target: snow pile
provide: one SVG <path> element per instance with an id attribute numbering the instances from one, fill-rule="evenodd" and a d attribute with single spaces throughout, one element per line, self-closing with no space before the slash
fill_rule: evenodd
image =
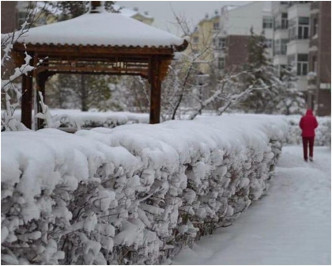
<path id="1" fill-rule="evenodd" d="M 317 117 L 317 120 L 319 125 L 317 129 L 315 131 L 316 136 L 315 139 L 315 146 L 330 146 L 331 144 L 331 118 L 329 117 Z M 302 116 L 298 115 L 292 115 L 290 116 L 284 116 L 288 122 L 289 124 L 289 132 L 287 136 L 286 143 L 289 144 L 301 144 L 302 142 L 301 134 L 301 130 L 299 127 L 299 122 Z"/>
<path id="2" fill-rule="evenodd" d="M 228 225 L 254 201 L 261 197 L 267 189 L 287 131 L 287 123 L 282 119 L 272 119 L 268 116 L 234 115 L 222 117 L 199 118 L 194 121 L 172 121 L 156 125 L 135 124 L 118 127 L 114 129 L 100 128 L 92 130 L 82 130 L 73 135 L 54 129 L 46 129 L 35 132 L 2 132 L 2 263 L 13 264 L 17 263 L 52 264 L 103 264 L 107 263 L 134 264 L 158 264 L 177 253 L 183 245 L 189 244 L 202 235 L 212 232 L 216 226 Z"/>
<path id="3" fill-rule="evenodd" d="M 110 111 L 106 112 L 92 111 L 88 111 L 84 112 L 76 109 L 52 109 L 50 110 L 52 117 L 52 124 L 57 125 L 59 129 L 69 129 L 75 131 L 81 129 L 86 129 L 96 127 L 102 127 L 113 128 L 121 125 L 137 123 L 145 123 L 145 124 L 149 122 L 149 115 L 144 113 L 122 112 L 114 112 Z M 20 120 L 21 114 L 21 110 L 17 110 L 14 115 L 16 119 Z"/>
<path id="4" fill-rule="evenodd" d="M 95 112 L 91 111 L 87 112 L 83 112 L 79 110 L 53 109 L 52 112 L 53 115 L 52 119 L 54 123 L 60 124 L 59 128 L 72 128 L 76 130 L 81 128 L 104 127 L 111 128 L 122 125 L 136 123 L 149 123 L 149 118 L 148 114 L 139 113 L 123 112 Z"/>

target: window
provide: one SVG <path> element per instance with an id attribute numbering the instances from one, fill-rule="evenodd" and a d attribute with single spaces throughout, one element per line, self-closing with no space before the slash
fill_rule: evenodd
<path id="1" fill-rule="evenodd" d="M 278 40 L 275 40 L 274 43 L 274 55 L 286 55 L 287 49 L 287 47 L 288 39 L 282 39 Z"/>
<path id="2" fill-rule="evenodd" d="M 292 40 L 296 39 L 297 38 L 296 33 L 296 21 L 297 20 L 293 19 L 288 21 L 289 29 L 288 28 L 289 34 L 289 39 Z"/>
<path id="3" fill-rule="evenodd" d="M 225 58 L 221 57 L 219 57 L 218 60 L 218 69 L 224 69 L 225 63 Z"/>
<path id="4" fill-rule="evenodd" d="M 314 37 L 317 33 L 318 35 L 318 19 L 316 16 L 313 20 L 313 26 L 312 30 L 313 32 L 312 34 Z"/>
<path id="5" fill-rule="evenodd" d="M 218 37 L 217 49 L 224 49 L 226 46 L 226 39 L 221 37 L 219 39 Z"/>
<path id="6" fill-rule="evenodd" d="M 265 43 L 266 48 L 272 48 L 272 39 L 267 39 L 266 38 Z"/>
<path id="7" fill-rule="evenodd" d="M 281 13 L 283 14 L 279 14 L 275 19 L 275 29 L 287 29 L 288 27 L 287 13 Z"/>
<path id="8" fill-rule="evenodd" d="M 290 40 L 299 39 L 308 39 L 309 37 L 309 17 L 299 17 L 298 20 L 292 19 L 293 20 L 289 20 L 289 38 Z"/>
<path id="9" fill-rule="evenodd" d="M 298 22 L 298 39 L 308 39 L 309 37 L 309 17 L 299 17 Z"/>
<path id="10" fill-rule="evenodd" d="M 308 71 L 308 54 L 298 54 L 297 57 L 297 75 L 299 76 L 303 76 L 307 75 Z"/>
<path id="11" fill-rule="evenodd" d="M 281 39 L 281 53 L 282 55 L 286 55 L 287 51 L 287 47 L 288 39 Z"/>
<path id="12" fill-rule="evenodd" d="M 287 29 L 288 27 L 288 17 L 287 13 L 282 13 L 281 20 L 281 28 L 283 29 Z"/>
<path id="13" fill-rule="evenodd" d="M 219 22 L 215 22 L 217 23 L 213 23 L 213 28 L 214 30 L 218 30 L 219 28 Z"/>
<path id="14" fill-rule="evenodd" d="M 268 29 L 273 27 L 273 21 L 272 17 L 263 17 L 263 29 Z"/>
<path id="15" fill-rule="evenodd" d="M 193 43 L 196 44 L 199 42 L 199 37 L 193 37 Z"/>

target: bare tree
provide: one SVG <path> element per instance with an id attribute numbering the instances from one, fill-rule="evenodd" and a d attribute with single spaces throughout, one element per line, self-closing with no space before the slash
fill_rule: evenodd
<path id="1" fill-rule="evenodd" d="M 5 109 L 2 113 L 1 118 L 1 122 L 2 130 L 26 130 L 26 127 L 21 123 L 14 117 L 14 113 L 18 106 L 20 106 L 20 99 L 25 92 L 23 90 L 21 94 L 19 87 L 14 83 L 23 75 L 29 75 L 35 68 L 30 64 L 32 57 L 27 53 L 25 53 L 24 63 L 20 67 L 16 67 L 13 71 L 11 67 L 13 60 L 12 55 L 12 51 L 14 43 L 18 41 L 22 36 L 28 32 L 30 28 L 39 18 L 36 9 L 29 5 L 27 14 L 24 22 L 19 30 L 12 33 L 3 34 L 1 38 L 1 48 L 3 52 L 1 60 L 2 71 L 1 74 L 2 79 L 1 82 L 1 95 L 4 100 Z M 42 62 L 39 62 L 40 65 Z"/>

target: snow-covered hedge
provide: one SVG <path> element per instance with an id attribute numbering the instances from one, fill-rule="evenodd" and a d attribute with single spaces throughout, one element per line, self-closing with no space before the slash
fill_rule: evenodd
<path id="1" fill-rule="evenodd" d="M 98 127 L 102 127 L 113 128 L 122 125 L 140 123 L 146 124 L 149 122 L 149 118 L 148 114 L 127 112 L 101 112 L 95 111 L 83 112 L 79 110 L 61 109 L 51 109 L 52 119 L 52 124 L 55 125 L 59 128 L 64 129 L 70 132 L 74 132 L 81 129 L 88 129 Z M 291 115 L 287 116 L 283 115 L 270 115 L 271 119 L 280 118 L 285 118 L 289 125 L 289 131 L 286 140 L 286 144 L 295 145 L 300 145 L 302 142 L 301 131 L 298 125 L 301 117 L 300 115 Z M 330 146 L 331 142 L 331 121 L 330 117 L 317 117 L 319 126 L 316 130 L 315 146 Z M 198 117 L 202 119 L 206 117 L 215 117 L 215 113 L 208 112 L 203 115 Z M 20 120 L 20 110 L 16 111 L 15 117 Z M 233 115 L 231 114 L 224 114 L 224 116 Z"/>
<path id="2" fill-rule="evenodd" d="M 318 128 L 315 131 L 316 136 L 315 139 L 315 145 L 318 146 L 330 146 L 331 144 L 331 118 L 329 117 L 317 117 L 317 120 L 319 124 Z M 292 145 L 297 144 L 297 145 L 302 143 L 301 133 L 301 129 L 299 127 L 299 122 L 301 118 L 301 116 L 297 115 L 293 115 L 289 116 L 284 116 L 288 122 L 289 126 L 289 131 L 287 135 L 286 143 Z"/>
<path id="3" fill-rule="evenodd" d="M 77 130 L 98 127 L 102 127 L 113 128 L 121 125 L 139 123 L 149 123 L 149 115 L 144 113 L 122 112 L 108 112 L 90 111 L 84 112 L 79 110 L 73 109 L 51 109 L 50 112 L 52 116 L 52 124 L 58 128 L 67 129 L 75 132 Z M 15 118 L 20 120 L 21 114 L 21 110 L 17 110 L 15 113 Z"/>
<path id="4" fill-rule="evenodd" d="M 135 264 L 158 264 L 177 253 L 182 245 L 189 244 L 201 235 L 211 232 L 217 226 L 228 225 L 254 201 L 260 198 L 267 189 L 287 131 L 287 123 L 282 119 L 272 119 L 267 116 L 233 115 L 222 117 L 198 119 L 194 121 L 172 121 L 156 125 L 135 124 L 118 127 L 114 129 L 99 128 L 92 130 L 82 130 L 73 135 L 54 129 L 45 129 L 35 132 L 2 132 L 2 173 L 1 177 L 2 217 L 2 263 L 67 264 L 102 264 L 106 263 Z"/>
<path id="5" fill-rule="evenodd" d="M 121 125 L 137 123 L 148 123 L 148 114 L 139 114 L 127 112 L 82 112 L 78 110 L 67 110 L 55 109 L 51 111 L 54 115 L 53 120 L 54 124 L 59 124 L 63 128 L 72 128 L 73 130 L 97 127 L 102 127 L 113 128 Z M 316 130 L 315 146 L 329 146 L 331 138 L 331 121 L 330 117 L 317 117 L 319 124 L 319 126 Z M 279 116 L 286 119 L 289 124 L 289 132 L 287 136 L 286 143 L 292 145 L 296 144 L 297 145 L 302 143 L 301 132 L 298 125 L 301 117 L 300 115 L 291 115 L 289 116 Z M 273 120 L 273 115 L 270 116 Z"/>

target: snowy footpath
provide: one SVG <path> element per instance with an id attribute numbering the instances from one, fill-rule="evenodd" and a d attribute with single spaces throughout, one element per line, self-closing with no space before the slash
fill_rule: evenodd
<path id="1" fill-rule="evenodd" d="M 307 163 L 302 160 L 302 151 L 300 146 L 285 146 L 283 151 L 270 188 L 266 196 L 252 205 L 231 227 L 217 229 L 214 234 L 203 238 L 195 244 L 193 248 L 184 248 L 178 256 L 173 260 L 173 264 L 317 264 L 331 264 L 331 211 L 330 207 L 331 197 L 330 183 L 331 179 L 331 150 L 327 147 L 315 147 L 314 162 Z"/>

